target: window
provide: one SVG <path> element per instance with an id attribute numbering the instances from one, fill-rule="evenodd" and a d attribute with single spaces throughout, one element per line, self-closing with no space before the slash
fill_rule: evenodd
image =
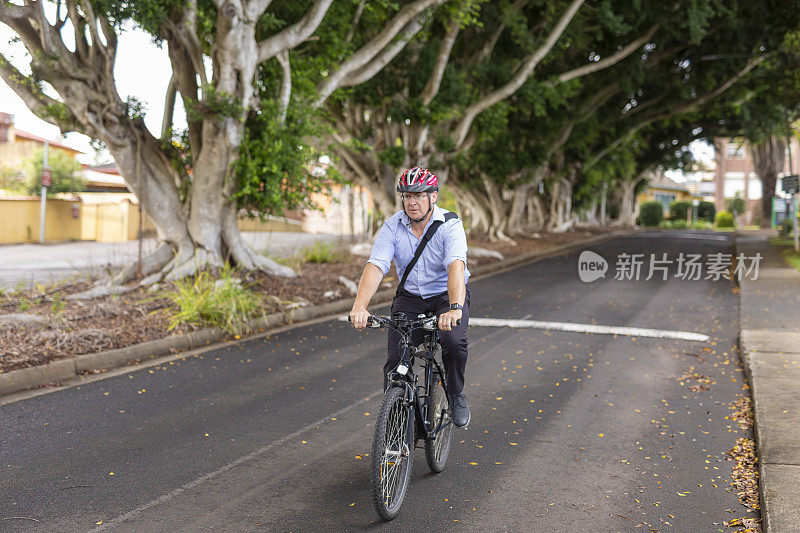
<path id="1" fill-rule="evenodd" d="M 751 173 L 751 176 L 748 182 L 748 195 L 747 195 L 749 199 L 760 199 L 762 196 L 762 185 L 761 180 L 756 177 L 753 177 Z"/>
<path id="2" fill-rule="evenodd" d="M 726 157 L 729 159 L 740 159 L 744 158 L 744 150 L 743 146 L 735 143 L 728 143 L 726 146 Z"/>
<path id="3" fill-rule="evenodd" d="M 726 177 L 724 184 L 724 198 L 733 198 L 737 192 L 744 198 L 744 179 L 731 179 Z"/>
<path id="4" fill-rule="evenodd" d="M 654 195 L 654 201 L 660 202 L 662 204 L 664 211 L 668 211 L 670 203 L 674 202 L 676 199 L 676 194 L 665 193 L 655 192 Z"/>
<path id="5" fill-rule="evenodd" d="M 710 195 L 714 194 L 716 188 L 715 186 L 715 182 L 711 181 L 704 181 L 700 183 L 699 189 L 699 193 L 704 196 Z"/>

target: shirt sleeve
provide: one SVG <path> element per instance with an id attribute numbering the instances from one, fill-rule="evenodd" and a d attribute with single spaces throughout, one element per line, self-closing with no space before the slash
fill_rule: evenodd
<path id="1" fill-rule="evenodd" d="M 446 235 L 443 235 L 444 239 L 444 257 L 443 265 L 446 270 L 452 262 L 456 260 L 462 260 L 466 266 L 467 260 L 467 242 L 462 220 L 458 219 L 455 224 L 450 225 L 447 229 Z"/>
<path id="2" fill-rule="evenodd" d="M 369 258 L 367 262 L 372 264 L 381 269 L 385 276 L 388 272 L 395 253 L 395 235 L 388 219 L 383 224 L 377 235 Z"/>

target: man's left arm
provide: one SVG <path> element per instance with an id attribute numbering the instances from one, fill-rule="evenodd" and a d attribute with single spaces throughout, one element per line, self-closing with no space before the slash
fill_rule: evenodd
<path id="1" fill-rule="evenodd" d="M 463 306 L 465 302 L 465 273 L 467 244 L 462 222 L 458 220 L 450 229 L 445 240 L 445 264 L 448 274 L 447 289 L 450 304 L 456 303 Z M 439 328 L 445 331 L 449 331 L 456 326 L 456 321 L 461 319 L 463 312 L 459 309 L 453 309 L 439 316 Z"/>
<path id="2" fill-rule="evenodd" d="M 465 264 L 459 260 L 455 260 L 447 267 L 448 277 L 447 283 L 449 300 L 450 303 L 457 303 L 463 306 L 465 299 Z M 453 309 L 439 316 L 439 328 L 443 330 L 448 331 L 456 326 L 456 321 L 462 318 L 462 309 Z"/>

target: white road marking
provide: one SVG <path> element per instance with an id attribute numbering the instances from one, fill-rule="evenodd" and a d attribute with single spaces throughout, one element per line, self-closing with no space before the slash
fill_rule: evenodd
<path id="1" fill-rule="evenodd" d="M 613 334 L 640 337 L 669 338 L 704 342 L 710 340 L 707 335 L 691 332 L 653 329 L 645 328 L 613 326 L 559 322 L 510 319 L 503 319 L 470 317 L 469 326 L 505 327 L 518 328 L 530 328 L 601 334 Z"/>
<path id="2" fill-rule="evenodd" d="M 709 336 L 699 333 L 680 331 L 618 326 L 610 326 L 591 324 L 527 320 L 523 319 L 505 319 L 470 317 L 469 326 L 528 328 L 599 334 L 621 335 L 637 337 L 670 338 L 674 339 L 705 342 L 709 340 Z M 339 321 L 347 321 L 347 316 L 339 317 Z M 526 315 L 526 318 L 532 315 Z"/>
<path id="3" fill-rule="evenodd" d="M 220 475 L 246 462 L 250 461 L 291 440 L 297 438 L 304 433 L 314 429 L 333 418 L 337 418 L 352 409 L 383 394 L 382 389 L 318 420 L 255 451 L 202 476 L 186 484 L 181 487 L 131 511 L 102 524 L 91 531 L 98 532 L 118 525 L 132 518 L 136 515 L 147 510 Z"/>

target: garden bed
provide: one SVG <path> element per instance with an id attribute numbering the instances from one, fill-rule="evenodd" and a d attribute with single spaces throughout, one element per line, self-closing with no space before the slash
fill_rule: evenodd
<path id="1" fill-rule="evenodd" d="M 43 364 L 55 360 L 127 346 L 172 335 L 181 334 L 218 324 L 204 320 L 175 323 L 180 309 L 171 298 L 181 286 L 172 284 L 149 290 L 139 289 L 116 296 L 107 296 L 91 300 L 71 300 L 67 296 L 90 289 L 91 280 L 79 280 L 0 293 L 0 319 L 15 314 L 31 315 L 41 323 L 34 325 L 0 325 L 0 373 Z M 320 263 L 306 262 L 299 256 L 288 261 L 298 274 L 296 278 L 281 278 L 260 273 L 242 278 L 242 286 L 258 300 L 257 314 L 268 314 L 297 307 L 310 306 L 353 297 L 339 277 L 358 283 L 366 258 L 340 250 Z M 542 233 L 537 239 L 519 238 L 517 244 L 488 242 L 476 239 L 470 241 L 470 245 L 500 252 L 506 259 L 582 239 L 606 231 L 598 229 L 587 230 L 581 229 L 559 234 Z M 468 267 L 499 261 L 489 257 L 468 257 Z M 398 280 L 393 267 L 383 281 L 384 288 L 394 286 Z M 184 288 L 192 282 L 184 282 Z"/>

